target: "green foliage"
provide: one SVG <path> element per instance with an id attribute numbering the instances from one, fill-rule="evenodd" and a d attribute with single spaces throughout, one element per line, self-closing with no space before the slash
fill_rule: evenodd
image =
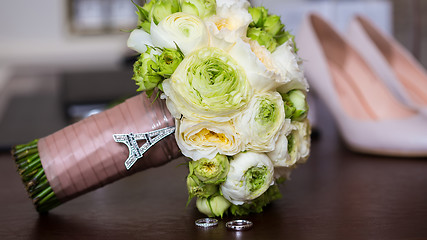
<path id="1" fill-rule="evenodd" d="M 248 10 L 252 17 L 253 21 L 249 26 L 247 31 L 247 35 L 250 39 L 255 40 L 261 45 L 266 47 L 270 52 L 274 52 L 277 46 L 281 45 L 290 39 L 294 40 L 294 36 L 290 32 L 285 30 L 285 25 L 281 21 L 279 16 L 272 14 L 268 14 L 268 10 L 263 7 L 250 7 Z M 297 51 L 296 47 L 294 50 Z"/>
<path id="2" fill-rule="evenodd" d="M 132 78 L 139 87 L 136 91 L 145 91 L 149 97 L 156 88 L 162 90 L 162 84 L 163 80 L 171 76 L 172 74 L 181 62 L 183 60 L 184 56 L 180 50 L 171 49 L 165 48 L 166 49 L 148 47 L 146 52 L 141 54 L 136 62 L 134 63 L 133 70 L 134 73 Z"/>
<path id="3" fill-rule="evenodd" d="M 276 184 L 271 186 L 270 186 L 268 190 L 260 196 L 249 203 L 246 203 L 242 205 L 231 205 L 229 209 L 229 211 L 232 215 L 236 216 L 240 216 L 247 215 L 253 213 L 260 213 L 262 212 L 264 207 L 268 205 L 269 203 L 282 197 L 282 196 L 277 185 Z"/>

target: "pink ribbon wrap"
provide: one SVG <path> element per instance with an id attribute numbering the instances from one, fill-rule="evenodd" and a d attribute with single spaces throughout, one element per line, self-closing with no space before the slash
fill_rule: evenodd
<path id="1" fill-rule="evenodd" d="M 39 140 L 38 149 L 45 174 L 57 198 L 61 201 L 65 201 L 129 175 L 147 168 L 161 165 L 180 156 L 180 152 L 173 135 L 167 137 L 156 144 L 145 153 L 142 158 L 137 161 L 130 171 L 126 170 L 124 163 L 129 154 L 126 144 L 114 142 L 113 134 L 142 133 L 174 125 L 174 120 L 168 111 L 163 101 L 159 99 L 155 101 L 141 94 L 127 100 L 123 103 L 101 113 L 92 116 L 67 127 Z"/>

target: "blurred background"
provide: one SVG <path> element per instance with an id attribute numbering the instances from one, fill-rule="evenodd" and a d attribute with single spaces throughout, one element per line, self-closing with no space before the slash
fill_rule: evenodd
<path id="1" fill-rule="evenodd" d="M 134 53 L 125 46 L 129 31 L 136 26 L 137 17 L 131 0 L 17 0 L 0 2 L 0 150 L 9 150 L 10 146 L 45 136 L 73 122 L 103 110 L 112 102 L 135 95 L 136 87 L 131 79 Z M 310 11 L 316 11 L 333 22 L 339 30 L 344 31 L 353 14 L 362 14 L 370 19 L 382 30 L 392 35 L 412 52 L 424 66 L 427 66 L 427 14 L 427 1 L 418 0 L 257 0 L 251 0 L 254 6 L 264 5 L 273 13 L 281 16 L 288 29 L 295 35 L 305 14 Z M 143 0 L 139 1 L 133 0 L 143 5 Z"/>

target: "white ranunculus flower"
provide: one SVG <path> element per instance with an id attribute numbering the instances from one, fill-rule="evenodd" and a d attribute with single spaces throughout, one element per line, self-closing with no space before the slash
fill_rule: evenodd
<path id="1" fill-rule="evenodd" d="M 286 128 L 279 137 L 276 143 L 277 148 L 273 151 L 266 154 L 273 160 L 274 166 L 288 167 L 292 167 L 297 163 L 302 163 L 306 161 L 309 155 L 310 145 L 310 128 L 308 120 L 301 122 L 292 122 L 291 127 Z"/>
<path id="2" fill-rule="evenodd" d="M 259 152 L 269 152 L 275 150 L 276 141 L 285 122 L 285 117 L 284 104 L 281 95 L 276 92 L 267 92 L 265 93 L 259 93 L 254 95 L 248 106 L 235 120 L 235 125 L 237 130 L 240 134 L 245 145 L 248 150 Z"/>
<path id="3" fill-rule="evenodd" d="M 267 153 L 267 154 L 270 158 L 272 161 L 274 166 L 276 167 L 281 166 L 285 167 L 292 166 L 295 162 L 297 160 L 293 159 L 294 162 L 291 162 L 291 159 L 288 150 L 288 141 L 287 137 L 291 132 L 291 131 L 296 129 L 296 128 L 293 124 L 292 126 L 290 119 L 286 119 L 283 127 L 275 143 L 276 148 L 272 151 Z"/>
<path id="4" fill-rule="evenodd" d="M 277 90 L 283 94 L 292 89 L 308 90 L 308 85 L 303 73 L 300 59 L 293 51 L 293 47 L 289 45 L 291 42 L 287 42 L 278 47 L 275 52 L 271 53 L 265 47 L 260 45 L 257 41 L 246 39 L 245 40 L 237 39 L 236 42 L 228 51 L 233 58 L 244 68 L 252 87 L 257 91 L 273 91 Z"/>
<path id="5" fill-rule="evenodd" d="M 248 9 L 248 8 L 250 5 L 250 3 L 246 0 L 216 0 L 217 8 L 227 7 L 228 8 L 232 7 L 236 7 Z"/>
<path id="6" fill-rule="evenodd" d="M 282 84 L 277 90 L 282 93 L 285 93 L 293 89 L 308 90 L 308 85 L 307 81 L 304 76 L 302 64 L 302 60 L 297 55 L 294 51 L 293 43 L 292 40 L 288 40 L 288 41 L 276 48 L 276 49 L 272 54 L 272 61 L 280 76 L 280 83 Z"/>
<path id="7" fill-rule="evenodd" d="M 152 23 L 150 31 L 153 44 L 158 47 L 167 48 L 172 48 L 176 49 L 176 44 L 186 56 L 196 49 L 210 45 L 210 39 L 209 32 L 204 22 L 199 17 L 189 14 L 181 12 L 176 13 L 172 14 L 160 21 L 158 25 Z"/>
<path id="8" fill-rule="evenodd" d="M 278 75 L 274 73 L 273 69 L 266 68 L 269 66 L 260 60 L 260 59 L 253 51 L 250 44 L 245 42 L 241 39 L 237 39 L 235 43 L 232 48 L 228 51 L 231 56 L 242 66 L 245 71 L 249 81 L 252 87 L 258 92 L 269 91 L 275 90 L 279 85 L 275 80 Z M 268 50 L 264 49 L 269 53 Z"/>
<path id="9" fill-rule="evenodd" d="M 140 53 L 144 53 L 147 49 L 147 45 L 149 46 L 153 46 L 153 43 L 152 43 L 150 34 L 140 29 L 136 29 L 131 32 L 127 41 L 127 46 L 132 49 Z"/>
<path id="10" fill-rule="evenodd" d="M 241 205 L 246 202 L 255 199 L 265 192 L 274 182 L 273 181 L 274 168 L 271 161 L 267 155 L 261 153 L 249 152 L 244 152 L 236 155 L 233 160 L 230 160 L 230 168 L 225 182 L 220 187 L 222 193 L 225 198 L 236 205 Z"/>
<path id="11" fill-rule="evenodd" d="M 177 68 L 170 79 L 166 79 L 163 83 L 163 90 L 167 97 L 168 106 L 175 114 L 178 112 L 186 118 L 193 120 L 203 120 L 221 122 L 226 122 L 231 120 L 245 108 L 252 96 L 252 89 L 242 68 L 229 54 L 220 49 L 209 47 L 197 50 L 185 58 Z"/>
<path id="12" fill-rule="evenodd" d="M 310 151 L 311 139 L 310 135 L 311 131 L 310 125 L 308 119 L 303 120 L 305 121 L 299 122 L 295 122 L 294 125 L 296 126 L 297 130 L 297 136 L 299 143 L 297 146 L 297 151 L 298 155 L 296 163 L 303 163 L 308 159 Z M 292 152 L 291 155 L 292 157 Z"/>
<path id="13" fill-rule="evenodd" d="M 183 119 L 175 121 L 177 126 L 175 135 L 178 145 L 184 156 L 190 157 L 191 159 L 196 161 L 202 158 L 212 159 L 219 153 L 225 155 L 235 155 L 243 150 L 243 146 L 239 135 L 236 131 L 233 125 L 229 122 L 209 122 L 205 121 L 201 122 L 191 120 L 183 118 Z"/>
<path id="14" fill-rule="evenodd" d="M 222 40 L 231 43 L 235 42 L 237 38 L 245 37 L 248 25 L 252 22 L 252 18 L 248 11 L 249 3 L 245 0 L 217 0 L 216 3 L 217 3 L 216 14 L 205 21 L 208 27 L 213 36 L 213 41 Z"/>

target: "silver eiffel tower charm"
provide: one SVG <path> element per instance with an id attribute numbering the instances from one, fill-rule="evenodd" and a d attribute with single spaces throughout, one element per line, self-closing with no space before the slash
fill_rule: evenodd
<path id="1" fill-rule="evenodd" d="M 160 129 L 144 133 L 113 134 L 114 141 L 120 143 L 124 143 L 128 147 L 129 151 L 129 156 L 125 162 L 125 166 L 128 171 L 135 163 L 138 159 L 142 158 L 144 153 L 155 144 L 164 138 L 175 132 L 175 127 L 168 127 Z M 139 140 L 146 140 L 146 142 L 139 148 L 137 141 Z"/>

